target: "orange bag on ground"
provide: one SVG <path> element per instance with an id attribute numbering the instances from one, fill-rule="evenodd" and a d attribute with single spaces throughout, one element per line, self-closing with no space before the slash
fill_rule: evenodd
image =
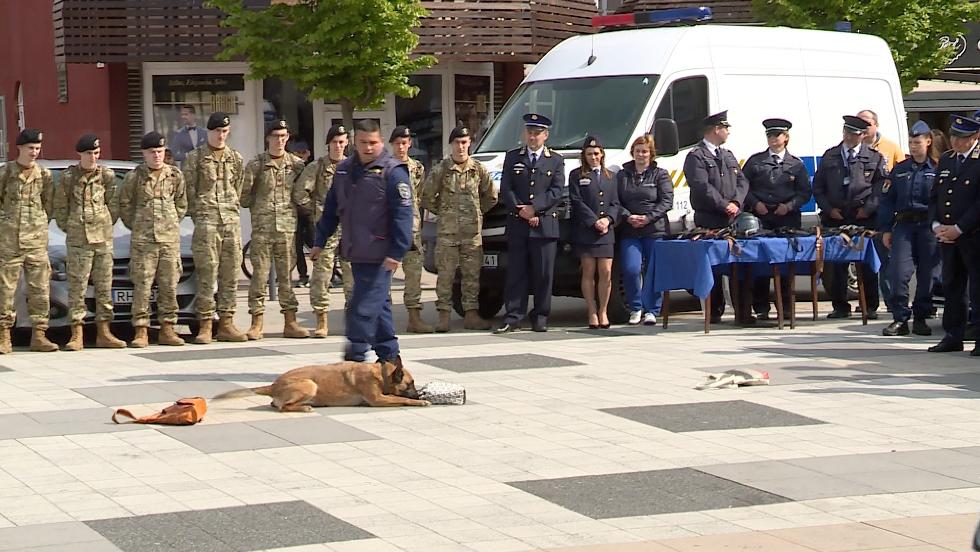
<path id="1" fill-rule="evenodd" d="M 127 409 L 117 409 L 111 418 L 116 424 L 123 423 L 117 420 L 117 416 L 122 415 L 130 418 L 134 421 L 130 423 L 174 425 L 192 425 L 202 421 L 207 409 L 205 399 L 201 397 L 181 398 L 172 405 L 165 408 L 160 413 L 137 418 Z"/>

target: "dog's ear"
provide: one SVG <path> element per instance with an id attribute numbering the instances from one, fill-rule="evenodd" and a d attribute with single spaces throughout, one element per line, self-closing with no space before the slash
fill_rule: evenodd
<path id="1" fill-rule="evenodd" d="M 404 371 L 402 366 L 396 366 L 394 371 L 391 373 L 391 377 L 392 381 L 397 382 L 401 382 L 404 377 Z"/>

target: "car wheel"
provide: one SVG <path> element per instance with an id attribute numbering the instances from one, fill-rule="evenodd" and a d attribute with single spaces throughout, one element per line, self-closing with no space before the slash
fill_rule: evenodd
<path id="1" fill-rule="evenodd" d="M 493 319 L 499 312 L 503 306 L 504 302 L 503 289 L 499 287 L 495 287 L 481 286 L 478 298 L 478 311 L 481 318 L 488 320 Z M 465 316 L 461 300 L 461 284 L 458 277 L 453 284 L 453 291 L 452 300 L 454 309 L 459 316 Z"/>
<path id="2" fill-rule="evenodd" d="M 251 240 L 247 241 L 242 249 L 243 257 L 241 267 L 242 271 L 246 277 L 246 278 L 251 279 L 252 275 L 252 267 L 250 258 L 249 253 L 249 249 L 251 244 Z"/>
<path id="3" fill-rule="evenodd" d="M 614 259 L 611 277 L 612 279 L 612 289 L 610 296 L 607 312 L 610 323 L 621 324 L 628 322 L 629 310 L 620 270 L 620 265 L 618 260 Z"/>
<path id="4" fill-rule="evenodd" d="M 847 288 L 849 297 L 857 297 L 859 292 L 858 284 L 857 269 L 856 265 L 853 263 L 849 263 L 847 269 Z"/>

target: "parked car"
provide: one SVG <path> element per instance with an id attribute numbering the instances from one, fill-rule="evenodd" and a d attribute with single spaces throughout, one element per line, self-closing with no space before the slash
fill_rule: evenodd
<path id="1" fill-rule="evenodd" d="M 49 224 L 49 244 L 48 249 L 51 268 L 49 326 L 54 327 L 69 326 L 68 295 L 68 284 L 66 235 L 53 220 Z M 119 219 L 113 229 L 114 262 L 113 271 L 112 296 L 114 306 L 114 324 L 130 324 L 133 285 L 129 277 L 130 232 Z M 186 216 L 180 224 L 182 272 L 177 289 L 178 311 L 178 324 L 188 324 L 196 334 L 198 324 L 193 305 L 196 293 L 196 281 L 191 246 L 193 222 Z M 15 328 L 29 328 L 31 324 L 27 309 L 25 282 L 21 278 L 15 296 L 15 307 L 16 313 Z M 77 164 L 77 160 L 39 160 L 40 164 L 52 171 L 56 188 L 60 185 L 60 174 L 71 165 Z M 101 164 L 114 170 L 117 178 L 117 186 L 121 186 L 125 175 L 138 165 L 127 161 L 100 161 Z M 91 324 L 95 317 L 94 289 L 91 283 L 86 294 L 87 313 L 85 322 Z M 156 305 L 155 298 L 151 295 L 151 323 L 156 323 L 155 316 Z"/>

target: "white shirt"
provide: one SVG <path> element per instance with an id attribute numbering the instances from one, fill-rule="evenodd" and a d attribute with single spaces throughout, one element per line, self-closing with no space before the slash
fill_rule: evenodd
<path id="1" fill-rule="evenodd" d="M 773 151 L 774 150 L 769 149 L 769 153 L 771 159 L 775 155 L 778 159 L 778 163 L 783 163 L 785 157 L 786 151 L 785 149 L 778 153 Z"/>
<path id="2" fill-rule="evenodd" d="M 706 140 L 702 140 L 703 143 L 707 149 L 711 152 L 713 156 L 717 156 L 717 151 L 719 147 L 711 143 Z"/>
<path id="3" fill-rule="evenodd" d="M 853 149 L 854 153 L 854 157 L 856 157 L 860 154 L 861 150 L 862 144 L 858 144 L 858 145 L 854 147 L 849 149 L 846 145 L 842 145 L 841 148 L 842 156 L 845 161 L 848 159 L 848 154 L 851 149 Z"/>
<path id="4" fill-rule="evenodd" d="M 541 159 L 543 153 L 544 147 L 542 146 L 541 148 L 535 151 L 528 148 L 529 159 L 537 160 Z"/>

